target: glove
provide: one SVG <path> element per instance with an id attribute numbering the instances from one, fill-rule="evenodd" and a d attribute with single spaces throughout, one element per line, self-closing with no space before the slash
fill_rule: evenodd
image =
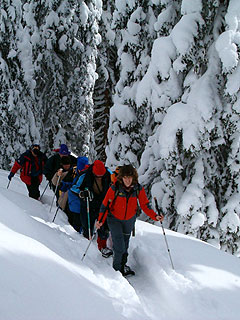
<path id="1" fill-rule="evenodd" d="M 11 180 L 14 175 L 13 171 L 12 173 L 11 171 L 9 175 L 8 174 L 8 178 L 11 182 Z"/>

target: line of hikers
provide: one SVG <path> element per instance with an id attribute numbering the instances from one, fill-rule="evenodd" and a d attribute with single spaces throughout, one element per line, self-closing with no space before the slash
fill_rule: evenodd
<path id="1" fill-rule="evenodd" d="M 130 164 L 121 166 L 116 169 L 114 173 L 99 160 L 95 160 L 92 164 L 88 164 L 88 158 L 84 156 L 77 158 L 73 156 L 65 144 L 61 144 L 54 155 L 47 159 L 46 155 L 42 153 L 38 144 L 33 144 L 31 148 L 21 155 L 15 162 L 8 177 L 10 181 L 16 172 L 20 169 L 20 178 L 26 184 L 30 197 L 39 200 L 40 196 L 39 188 L 44 174 L 52 190 L 56 193 L 57 199 L 57 206 L 63 210 L 66 214 L 69 222 L 75 230 L 83 234 L 84 237 L 90 240 L 93 234 L 94 226 L 96 227 L 98 236 L 97 240 L 98 248 L 104 258 L 113 255 L 113 267 L 116 271 L 120 271 L 124 276 L 135 273 L 127 264 L 128 250 L 130 237 L 135 225 L 138 208 L 138 206 L 151 218 L 156 221 L 163 221 L 163 215 L 156 214 L 151 207 L 146 195 L 144 188 L 138 183 L 138 177 L 137 170 Z M 107 240 L 109 236 L 109 231 L 111 232 L 112 244 L 112 249 L 107 247 Z"/>

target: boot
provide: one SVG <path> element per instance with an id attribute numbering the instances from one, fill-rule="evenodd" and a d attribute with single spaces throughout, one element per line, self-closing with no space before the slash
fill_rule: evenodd
<path id="1" fill-rule="evenodd" d="M 100 250 L 102 254 L 103 257 L 107 258 L 111 256 L 112 254 L 113 256 L 113 252 L 110 248 L 104 247 L 106 248 L 103 248 Z"/>
<path id="2" fill-rule="evenodd" d="M 121 270 L 122 275 L 125 276 L 131 275 L 135 275 L 135 273 L 129 266 L 125 265 L 124 265 Z"/>

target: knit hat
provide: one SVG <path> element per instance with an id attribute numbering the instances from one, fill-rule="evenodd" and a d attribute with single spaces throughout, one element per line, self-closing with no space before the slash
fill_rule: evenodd
<path id="1" fill-rule="evenodd" d="M 69 165 L 70 164 L 71 166 L 71 160 L 69 156 L 65 156 L 61 158 L 61 164 L 64 165 Z"/>
<path id="2" fill-rule="evenodd" d="M 103 162 L 99 160 L 95 160 L 93 164 L 93 166 L 92 171 L 94 175 L 98 176 L 102 176 L 106 173 L 106 169 Z"/>
<path id="3" fill-rule="evenodd" d="M 79 171 L 83 170 L 88 163 L 88 158 L 84 156 L 80 157 L 78 157 L 77 160 L 77 168 Z"/>
<path id="4" fill-rule="evenodd" d="M 70 153 L 67 146 L 65 144 L 61 144 L 60 147 L 59 154 L 62 155 L 67 156 L 65 155 L 70 155 Z"/>

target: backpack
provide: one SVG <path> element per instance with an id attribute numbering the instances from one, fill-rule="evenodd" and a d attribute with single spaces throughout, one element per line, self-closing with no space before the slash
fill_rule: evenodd
<path id="1" fill-rule="evenodd" d="M 117 177 L 119 172 L 120 166 L 117 166 L 114 171 L 111 175 L 111 181 L 114 185 L 117 181 Z"/>
<path id="2" fill-rule="evenodd" d="M 73 181 L 73 186 L 69 189 L 68 194 L 68 204 L 70 211 L 74 212 L 75 213 L 80 213 L 81 207 L 81 203 L 79 195 L 81 185 L 85 177 L 86 173 L 89 168 L 82 170 L 81 172 L 77 174 Z"/>

